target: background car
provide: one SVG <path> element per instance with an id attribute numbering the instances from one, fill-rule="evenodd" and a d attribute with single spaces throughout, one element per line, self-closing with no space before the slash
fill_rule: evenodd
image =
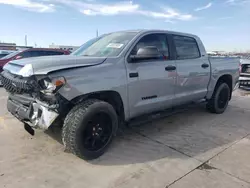
<path id="1" fill-rule="evenodd" d="M 0 59 L 14 52 L 16 51 L 6 50 L 0 50 Z"/>
<path id="2" fill-rule="evenodd" d="M 35 57 L 44 56 L 61 55 L 67 55 L 71 53 L 68 51 L 63 50 L 59 49 L 40 48 L 31 48 L 21 51 L 17 51 L 10 54 L 0 59 L 0 72 L 2 72 L 2 69 L 4 65 L 10 61 L 15 60 L 26 58 Z"/>
<path id="3" fill-rule="evenodd" d="M 21 59 L 26 58 L 34 57 L 45 56 L 62 55 L 69 55 L 70 53 L 71 52 L 59 49 L 55 49 L 39 48 L 31 48 L 21 51 L 16 51 L 9 54 L 5 56 L 0 59 L 0 72 L 4 71 L 3 70 L 3 66 L 9 62 L 9 61 Z M 2 86 L 1 79 L 0 81 L 0 86 Z"/>

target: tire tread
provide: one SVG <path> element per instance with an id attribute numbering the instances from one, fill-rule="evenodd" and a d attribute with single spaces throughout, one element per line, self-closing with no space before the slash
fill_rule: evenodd
<path id="1" fill-rule="evenodd" d="M 219 82 L 216 86 L 212 96 L 210 100 L 208 102 L 206 106 L 207 110 L 211 112 L 212 113 L 214 113 L 219 114 L 224 112 L 222 112 L 217 110 L 215 105 L 216 101 L 216 97 L 218 89 L 222 86 L 220 85 L 226 84 L 229 90 L 230 90 L 228 84 L 224 82 Z"/>
<path id="2" fill-rule="evenodd" d="M 77 156 L 81 158 L 88 158 L 88 156 L 83 156 L 77 146 L 76 138 L 75 135 L 76 131 L 81 125 L 82 118 L 90 106 L 96 103 L 102 102 L 102 101 L 95 99 L 89 99 L 73 107 L 71 111 L 68 114 L 65 119 L 62 131 L 62 138 L 65 149 L 71 152 Z"/>

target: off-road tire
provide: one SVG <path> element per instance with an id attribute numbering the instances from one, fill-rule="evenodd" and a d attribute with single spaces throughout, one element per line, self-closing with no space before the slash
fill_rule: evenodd
<path id="1" fill-rule="evenodd" d="M 62 140 L 65 147 L 65 150 L 71 152 L 77 156 L 83 159 L 87 160 L 91 160 L 97 158 L 103 154 L 111 143 L 113 138 L 116 133 L 118 126 L 118 118 L 116 112 L 111 104 L 106 102 L 95 99 L 89 99 L 79 104 L 72 108 L 64 120 L 64 124 L 62 130 Z M 90 151 L 84 147 L 81 141 L 82 137 L 81 132 L 86 128 L 87 124 L 93 115 L 101 112 L 105 112 L 109 116 L 112 123 L 112 133 L 105 146 L 97 151 Z"/>
<path id="2" fill-rule="evenodd" d="M 217 85 L 211 99 L 208 102 L 206 106 L 207 109 L 212 113 L 220 114 L 224 112 L 226 109 L 228 105 L 230 98 L 230 92 L 231 92 L 229 87 L 227 83 L 223 82 L 222 82 L 218 84 Z M 225 101 L 225 105 L 222 106 L 224 107 L 219 107 L 219 97 L 222 91 L 227 92 L 227 97 L 224 98 L 228 98 Z"/>

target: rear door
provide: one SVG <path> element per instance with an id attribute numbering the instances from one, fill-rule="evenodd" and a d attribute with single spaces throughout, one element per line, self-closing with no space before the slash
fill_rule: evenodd
<path id="1" fill-rule="evenodd" d="M 172 106 L 172 101 L 174 97 L 174 88 L 176 76 L 175 69 L 167 71 L 167 67 L 175 67 L 175 60 L 171 60 L 169 51 L 169 46 L 166 34 L 162 33 L 154 33 L 145 35 L 139 39 L 128 56 L 132 55 L 136 55 L 139 48 L 149 46 L 153 46 L 157 47 L 159 51 L 163 54 L 165 58 L 154 59 L 148 60 L 143 60 L 131 63 L 130 61 L 126 63 L 127 68 L 128 86 L 129 107 L 130 111 L 130 117 L 134 117 L 142 114 L 149 113 L 155 111 L 164 109 Z"/>
<path id="2" fill-rule="evenodd" d="M 176 51 L 176 55 L 177 77 L 175 91 L 175 102 L 174 100 L 175 105 L 197 100 L 204 98 L 206 96 L 208 83 L 210 78 L 210 65 L 207 56 L 201 54 L 196 39 L 192 37 L 183 36 L 177 35 L 173 35 L 173 41 Z"/>

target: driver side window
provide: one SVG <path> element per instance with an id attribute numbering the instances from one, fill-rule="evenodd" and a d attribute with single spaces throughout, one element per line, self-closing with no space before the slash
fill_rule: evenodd
<path id="1" fill-rule="evenodd" d="M 169 57 L 169 52 L 167 40 L 167 35 L 165 34 L 150 34 L 141 38 L 137 44 L 136 45 L 131 52 L 131 55 L 136 55 L 140 47 L 141 48 L 151 46 L 152 46 L 156 47 L 161 54 L 165 56 L 166 59 L 170 58 Z"/>

